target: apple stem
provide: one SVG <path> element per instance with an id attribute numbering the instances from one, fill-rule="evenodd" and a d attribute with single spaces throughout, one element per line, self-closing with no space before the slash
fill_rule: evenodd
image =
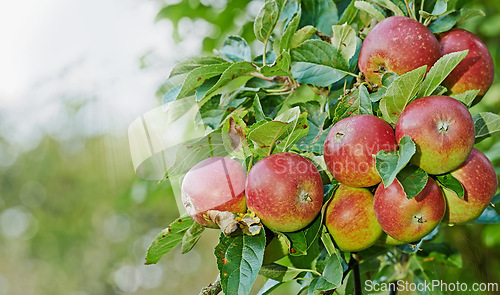
<path id="1" fill-rule="evenodd" d="M 351 258 L 349 262 L 349 266 L 350 266 L 353 272 L 354 278 L 354 295 L 362 295 L 361 279 L 360 276 L 359 263 L 357 253 L 351 253 Z"/>

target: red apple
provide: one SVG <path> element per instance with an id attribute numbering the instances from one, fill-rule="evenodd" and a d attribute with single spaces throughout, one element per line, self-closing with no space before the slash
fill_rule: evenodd
<path id="1" fill-rule="evenodd" d="M 496 173 L 493 166 L 487 157 L 477 149 L 473 149 L 466 161 L 458 168 L 450 173 L 463 185 L 465 192 L 464 198 L 460 199 L 454 192 L 444 189 L 444 193 L 447 203 L 447 210 L 443 222 L 451 224 L 458 224 L 468 222 L 477 219 L 488 205 L 496 192 L 498 187 L 498 181 Z"/>
<path id="2" fill-rule="evenodd" d="M 367 115 L 355 115 L 341 120 L 332 127 L 327 136 L 324 145 L 324 159 L 328 169 L 332 174 L 335 179 L 344 184 L 354 187 L 367 187 L 375 185 L 381 181 L 381 179 L 375 167 L 375 159 L 373 155 L 377 154 L 380 150 L 393 151 L 397 149 L 397 144 L 393 130 L 389 124 L 383 120 L 375 116 Z"/>
<path id="3" fill-rule="evenodd" d="M 246 212 L 245 192 L 244 192 L 247 173 L 240 163 L 232 159 L 223 157 L 213 157 L 204 160 L 195 165 L 188 171 L 183 180 L 181 189 L 182 197 L 182 201 L 188 213 L 193 220 L 201 225 L 207 227 L 218 228 L 215 223 L 207 219 L 205 215 L 208 210 L 228 211 L 235 213 L 242 213 Z"/>
<path id="4" fill-rule="evenodd" d="M 473 147 L 475 139 L 475 130 L 473 118 L 467 108 L 460 102 L 453 98 L 445 96 L 430 96 L 415 100 L 404 109 L 396 125 L 395 132 L 398 141 L 404 136 L 410 136 L 417 145 L 417 150 L 415 154 L 411 159 L 411 163 L 417 165 L 430 174 L 440 174 L 448 172 L 455 169 L 463 163 L 469 154 Z"/>
<path id="5" fill-rule="evenodd" d="M 399 75 L 406 73 L 427 64 L 427 71 L 431 68 L 434 63 L 441 57 L 441 53 L 439 41 L 429 29 L 417 21 L 408 17 L 398 16 L 392 16 L 383 20 L 374 27 L 369 33 L 362 44 L 358 62 L 360 70 L 371 83 L 381 84 L 381 76 L 386 72 L 393 72 Z"/>
<path id="6" fill-rule="evenodd" d="M 432 178 L 428 178 L 428 182 L 422 191 L 418 195 L 411 199 L 407 198 L 401 184 L 396 180 L 386 188 L 382 185 L 379 185 L 374 196 L 374 210 L 376 218 L 385 233 L 399 241 L 408 243 L 416 241 L 422 238 L 428 234 L 439 224 L 445 213 L 446 207 L 446 203 L 440 188 Z"/>
<path id="7" fill-rule="evenodd" d="M 373 206 L 373 195 L 367 188 L 354 188 L 341 184 L 337 189 L 332 199 L 327 206 L 325 217 L 325 224 L 332 237 L 340 249 L 344 251 L 354 252 L 363 250 L 374 244 L 381 236 L 382 230 L 375 217 Z"/>
<path id="8" fill-rule="evenodd" d="M 442 83 L 450 90 L 452 94 L 458 94 L 470 90 L 480 90 L 479 96 L 483 96 L 492 84 L 494 76 L 494 66 L 492 57 L 486 45 L 475 35 L 463 29 L 453 29 L 440 35 L 441 51 L 442 55 L 463 50 L 469 50 L 468 54 L 448 76 Z"/>
<path id="9" fill-rule="evenodd" d="M 247 205 L 261 220 L 264 225 L 273 230 L 283 232 L 291 232 L 299 230 L 305 227 L 317 216 L 321 209 L 323 197 L 323 186 L 320 174 L 315 166 L 306 158 L 297 154 L 285 152 L 270 155 L 259 161 L 251 168 L 246 181 L 246 195 Z"/>

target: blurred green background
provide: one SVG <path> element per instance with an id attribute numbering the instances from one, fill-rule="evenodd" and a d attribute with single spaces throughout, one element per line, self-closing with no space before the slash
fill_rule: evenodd
<path id="1" fill-rule="evenodd" d="M 175 62 L 185 56 L 210 52 L 221 45 L 227 34 L 239 34 L 252 41 L 252 22 L 263 1 L 232 0 L 146 1 L 111 1 L 107 5 L 97 1 L 81 2 L 74 10 L 76 18 L 70 20 L 67 4 L 54 0 L 49 8 L 54 10 L 50 28 L 59 28 L 31 42 L 38 44 L 29 51 L 10 46 L 12 50 L 37 56 L 37 61 L 48 57 L 39 48 L 64 52 L 75 50 L 64 43 L 56 43 L 67 37 L 84 38 L 86 33 L 105 31 L 103 35 L 80 45 L 84 50 L 81 56 L 50 70 L 42 63 L 27 63 L 25 67 L 41 67 L 36 78 L 16 97 L 11 79 L 16 78 L 17 65 L 4 74 L 0 105 L 0 295 L 11 294 L 93 295 L 98 294 L 196 294 L 217 277 L 217 270 L 212 251 L 218 240 L 218 231 L 208 229 L 194 250 L 183 256 L 178 248 L 167 255 L 155 266 L 143 265 L 146 249 L 157 233 L 180 214 L 168 181 L 160 183 L 139 179 L 133 171 L 128 144 L 127 127 L 132 120 L 150 109 L 160 105 L 162 93 L 161 83 Z M 448 241 L 463 254 L 463 269 L 451 269 L 433 264 L 437 277 L 449 282 L 500 282 L 500 225 L 474 225 L 443 227 L 437 240 Z M 500 1 L 469 1 L 468 7 L 480 8 L 487 13 L 485 18 L 478 17 L 467 22 L 463 27 L 477 34 L 487 45 L 494 58 L 496 75 L 494 84 L 480 104 L 472 108 L 472 112 L 488 111 L 500 114 Z M 485 152 L 500 173 L 500 136 L 480 142 L 478 147 Z M 100 76 L 105 70 L 125 63 L 134 78 L 126 77 L 127 71 Z M 11 26 L 4 30 L 22 38 L 17 32 L 35 28 L 39 23 L 31 21 L 33 27 Z M 76 31 L 57 31 L 72 22 L 77 22 Z M 0 10 L 9 15 L 15 8 L 1 3 Z M 95 62 L 88 62 L 96 52 L 103 53 Z M 131 54 L 122 54 L 133 46 L 137 49 Z M 152 46 L 137 47 L 143 41 Z M 33 43 L 21 42 L 17 46 L 27 46 Z M 259 278 L 256 289 L 264 283 Z M 289 294 L 284 287 L 281 294 Z M 147 34 L 150 39 L 140 39 Z M 19 1 L 24 5 L 31 1 Z"/>

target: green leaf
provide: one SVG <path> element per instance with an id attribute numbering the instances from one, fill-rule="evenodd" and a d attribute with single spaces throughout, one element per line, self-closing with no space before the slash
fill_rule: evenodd
<path id="1" fill-rule="evenodd" d="M 399 143 L 399 150 L 395 151 L 388 152 L 384 150 L 379 151 L 375 157 L 376 159 L 376 163 L 375 165 L 378 173 L 381 177 L 385 188 L 392 184 L 398 174 L 409 162 L 412 157 L 416 151 L 416 145 L 409 136 L 403 136 Z"/>
<path id="2" fill-rule="evenodd" d="M 459 24 L 471 18 L 478 16 L 484 17 L 485 15 L 484 11 L 480 10 L 482 9 L 463 8 L 461 9 L 460 10 L 460 17 L 457 19 L 456 24 Z"/>
<path id="3" fill-rule="evenodd" d="M 259 274 L 267 278 L 273 279 L 273 280 L 281 282 L 285 282 L 290 281 L 296 278 L 301 273 L 310 271 L 312 270 L 293 268 L 295 267 L 288 267 L 275 263 L 271 263 L 273 264 L 268 264 L 262 265 L 261 270 L 260 268 Z"/>
<path id="4" fill-rule="evenodd" d="M 486 138 L 496 134 L 500 132 L 500 115 L 488 112 L 481 112 L 481 113 L 474 115 L 473 118 L 475 126 L 475 133 L 476 143 Z"/>
<path id="5" fill-rule="evenodd" d="M 309 39 L 315 34 L 317 30 L 315 27 L 308 25 L 295 32 L 292 36 L 289 43 L 289 47 L 291 48 L 295 48 L 299 46 L 304 42 Z"/>
<path id="6" fill-rule="evenodd" d="M 181 243 L 185 234 L 194 222 L 186 213 L 173 222 L 166 228 L 160 232 L 149 247 L 147 251 L 145 264 L 156 264 L 163 256 L 169 252 L 179 244 Z"/>
<path id="7" fill-rule="evenodd" d="M 380 101 L 380 105 L 379 107 L 385 120 L 390 123 L 396 123 L 400 115 L 406 106 L 413 100 L 421 85 L 426 72 L 426 66 L 422 66 L 410 72 L 404 74 L 395 79 L 386 90 L 385 94 Z"/>
<path id="8" fill-rule="evenodd" d="M 187 252 L 191 251 L 194 246 L 197 242 L 201 236 L 205 229 L 204 227 L 197 223 L 194 223 L 185 233 L 182 240 L 181 251 L 182 254 L 189 253 Z"/>
<path id="9" fill-rule="evenodd" d="M 327 117 L 327 113 L 320 114 L 322 121 L 320 122 L 315 122 L 308 120 L 309 126 L 309 131 L 307 135 L 301 139 L 296 143 L 297 148 L 302 151 L 309 151 L 314 152 L 319 154 L 323 154 L 323 148 L 326 137 L 331 127 L 325 129 L 324 123 Z"/>
<path id="10" fill-rule="evenodd" d="M 199 67 L 204 66 L 218 64 L 224 64 L 228 62 L 217 56 L 200 56 L 198 57 L 193 57 L 183 61 L 175 65 L 170 74 L 169 78 L 182 74 L 186 74 Z"/>
<path id="11" fill-rule="evenodd" d="M 279 19 L 279 9 L 277 3 L 274 1 L 266 1 L 263 7 L 260 11 L 255 20 L 254 25 L 254 32 L 257 39 L 258 40 L 264 43 L 267 43 Z"/>
<path id="12" fill-rule="evenodd" d="M 256 71 L 256 68 L 249 62 L 237 62 L 229 65 L 223 73 L 215 85 L 209 90 L 205 94 L 205 98 L 209 97 L 214 94 L 223 87 L 230 84 L 232 82 L 236 82 L 237 84 L 236 88 L 243 86 L 239 84 L 244 84 L 251 78 L 249 74 Z M 242 80 L 238 78 L 243 78 Z"/>
<path id="13" fill-rule="evenodd" d="M 364 11 L 373 17 L 379 22 L 386 18 L 382 13 L 371 4 L 367 2 L 361 1 L 356 1 L 354 5 L 357 8 Z"/>
<path id="14" fill-rule="evenodd" d="M 261 231 L 260 234 L 253 236 L 247 235 L 243 235 L 235 237 L 227 237 L 221 234 L 219 243 L 216 247 L 214 253 L 217 260 L 217 264 L 220 274 L 221 284 L 224 294 L 229 295 L 245 295 L 249 293 L 254 282 L 257 277 L 260 268 L 262 264 L 266 240 L 264 231 Z"/>
<path id="15" fill-rule="evenodd" d="M 495 224 L 500 223 L 500 216 L 495 209 L 489 206 L 482 212 L 482 214 L 472 223 L 487 224 Z"/>
<path id="16" fill-rule="evenodd" d="M 343 276 L 343 270 L 342 263 L 340 259 L 336 254 L 332 254 L 328 259 L 327 263 L 324 270 L 322 274 L 322 277 L 331 284 L 335 286 L 334 288 L 335 288 L 341 285 Z"/>
<path id="17" fill-rule="evenodd" d="M 346 8 L 342 14 L 342 15 L 337 23 L 339 25 L 346 24 L 350 25 L 354 20 L 357 14 L 358 10 L 354 5 L 356 1 L 354 0 L 352 0 L 348 6 Z"/>
<path id="18" fill-rule="evenodd" d="M 350 25 L 344 24 L 342 25 L 336 25 L 332 27 L 333 33 L 331 40 L 332 45 L 339 51 L 346 61 L 350 60 L 351 57 L 353 57 L 356 51 L 357 39 L 356 32 Z"/>
<path id="19" fill-rule="evenodd" d="M 448 243 L 427 243 L 422 249 L 421 251 L 417 252 L 417 257 L 422 257 L 423 263 L 426 263 L 426 261 L 430 261 L 433 263 L 438 263 L 442 265 L 450 266 L 458 268 L 461 268 L 463 264 L 461 255 L 456 248 L 452 248 Z"/>
<path id="20" fill-rule="evenodd" d="M 251 52 L 250 47 L 244 38 L 237 36 L 233 35 L 226 38 L 223 45 L 221 50 L 219 52 L 225 56 L 229 59 L 236 62 L 243 61 L 252 61 Z"/>
<path id="21" fill-rule="evenodd" d="M 322 222 L 322 217 L 318 216 L 314 221 L 302 230 L 296 232 L 284 233 L 282 234 L 290 241 L 290 256 L 299 256 L 306 255 L 309 248 L 318 240 Z"/>
<path id="22" fill-rule="evenodd" d="M 465 191 L 463 185 L 454 177 L 450 173 L 446 173 L 448 174 L 436 175 L 436 179 L 441 186 L 445 189 L 450 190 L 456 194 L 458 198 L 463 199 L 465 194 Z"/>
<path id="23" fill-rule="evenodd" d="M 290 55 L 287 51 L 283 51 L 276 59 L 274 63 L 271 66 L 267 65 L 261 68 L 260 72 L 266 77 L 277 76 L 290 76 L 291 59 Z"/>
<path id="24" fill-rule="evenodd" d="M 291 50 L 292 61 L 297 62 L 304 62 L 322 65 L 346 71 L 349 69 L 347 60 L 342 56 L 342 53 L 337 50 L 332 44 L 325 42 L 321 40 L 308 40 L 303 43 L 298 47 Z"/>
<path id="25" fill-rule="evenodd" d="M 266 120 L 264 121 L 269 121 L 270 119 L 266 117 L 263 111 L 262 106 L 260 102 L 260 99 L 257 93 L 254 98 L 253 105 L 252 104 L 256 122 Z"/>
<path id="26" fill-rule="evenodd" d="M 369 94 L 367 88 L 362 84 L 358 89 L 354 90 L 351 94 L 342 98 L 339 102 L 335 110 L 335 115 L 334 120 L 337 122 L 344 118 L 348 117 L 352 115 L 359 115 L 364 114 L 373 115 L 372 105 Z"/>
<path id="27" fill-rule="evenodd" d="M 319 293 L 315 292 L 316 291 L 325 291 L 334 289 L 339 286 L 337 286 L 329 282 L 322 276 L 318 277 L 316 277 L 312 280 L 310 285 L 308 289 L 308 295 L 315 295 Z"/>
<path id="28" fill-rule="evenodd" d="M 345 72 L 331 67 L 304 62 L 292 62 L 292 68 L 291 72 L 296 81 L 303 84 L 312 84 L 318 86 L 327 87 L 343 78 L 347 75 Z"/>
<path id="29" fill-rule="evenodd" d="M 328 35 L 332 35 L 332 26 L 336 24 L 338 20 L 338 13 L 336 5 L 334 1 L 310 0 L 302 0 L 301 3 L 302 11 L 301 26 L 311 25 L 315 27 L 320 31 Z"/>
<path id="30" fill-rule="evenodd" d="M 293 37 L 295 34 L 298 28 L 300 21 L 301 14 L 302 13 L 299 12 L 295 13 L 292 19 L 288 25 L 287 26 L 281 38 L 280 45 L 280 52 L 282 52 L 291 48 L 292 47 L 292 43 Z"/>
<path id="31" fill-rule="evenodd" d="M 445 32 L 453 28 L 455 25 L 460 16 L 460 11 L 454 11 L 450 13 L 439 17 L 435 20 L 433 21 L 429 27 L 430 30 L 435 34 Z"/>
<path id="32" fill-rule="evenodd" d="M 468 50 L 463 51 L 455 52 L 447 54 L 441 57 L 431 68 L 427 74 L 422 84 L 417 97 L 425 97 L 431 95 L 433 92 L 443 81 L 460 62 L 467 56 Z"/>
<path id="33" fill-rule="evenodd" d="M 446 12 L 448 7 L 447 8 L 447 4 L 448 0 L 437 0 L 434 7 L 432 12 L 430 13 L 433 15 L 437 16 L 442 14 Z"/>
<path id="34" fill-rule="evenodd" d="M 170 103 L 171 102 L 176 100 L 182 87 L 182 85 L 177 85 L 165 94 L 162 99 L 162 105 L 164 106 Z"/>
<path id="35" fill-rule="evenodd" d="M 260 295 L 268 295 L 272 293 L 275 289 L 284 284 L 285 283 L 277 281 L 270 279 L 268 279 L 263 286 L 258 292 L 257 294 Z"/>
<path id="36" fill-rule="evenodd" d="M 402 186 L 407 198 L 411 199 L 417 195 L 423 190 L 427 183 L 428 179 L 428 174 L 417 166 L 409 164 L 405 168 L 400 171 L 396 177 L 398 181 Z"/>
<path id="37" fill-rule="evenodd" d="M 182 98 L 188 96 L 191 92 L 199 87 L 209 79 L 216 76 L 221 75 L 230 65 L 228 62 L 223 64 L 217 64 L 202 66 L 195 69 L 190 72 L 189 73 L 186 78 L 179 93 L 178 98 Z"/>

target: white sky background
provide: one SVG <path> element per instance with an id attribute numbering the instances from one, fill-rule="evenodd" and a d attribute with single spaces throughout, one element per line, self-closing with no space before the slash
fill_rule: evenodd
<path id="1" fill-rule="evenodd" d="M 129 123 L 142 114 L 159 105 L 154 93 L 167 76 L 174 62 L 186 56 L 197 54 L 202 46 L 200 36 L 206 33 L 206 26 L 197 29 L 187 28 L 183 35 L 191 35 L 185 42 L 175 45 L 171 39 L 172 25 L 167 21 L 153 22 L 160 5 L 151 0 L 17 0 L 0 2 L 0 136 L 7 139 L 9 146 L 0 144 L 0 165 L 8 165 L 21 152 L 34 148 L 46 133 L 62 141 L 74 138 L 74 129 L 78 129 L 82 136 L 98 134 L 111 131 L 125 135 Z M 87 100 L 92 101 L 69 118 L 64 110 L 68 105 L 75 106 Z M 141 70 L 139 58 L 147 53 L 152 66 Z"/>

